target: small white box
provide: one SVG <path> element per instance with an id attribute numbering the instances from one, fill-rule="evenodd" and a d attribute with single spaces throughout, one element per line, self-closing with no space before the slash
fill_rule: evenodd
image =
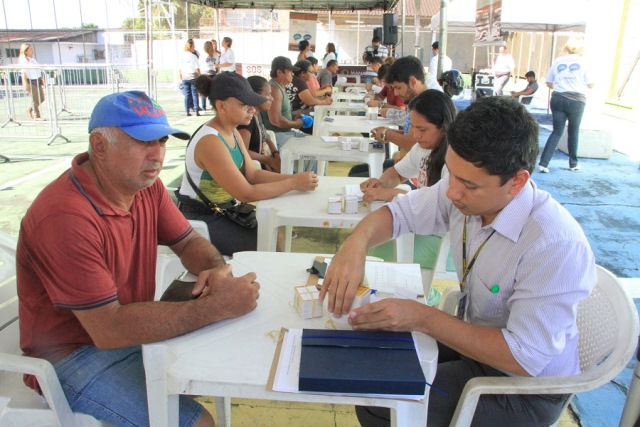
<path id="1" fill-rule="evenodd" d="M 328 213 L 331 214 L 341 214 L 342 212 L 342 199 L 340 195 L 335 195 L 333 196 L 329 196 L 328 201 Z"/>
<path id="2" fill-rule="evenodd" d="M 298 313 L 302 319 L 309 319 L 323 316 L 323 308 L 318 299 L 319 293 L 315 286 L 311 285 L 307 286 L 294 287 L 294 306 Z"/>
<path id="3" fill-rule="evenodd" d="M 358 212 L 358 197 L 354 195 L 345 195 L 344 198 L 345 207 L 344 212 L 347 214 L 357 214 Z"/>
<path id="4" fill-rule="evenodd" d="M 347 137 L 345 140 L 341 140 L 341 144 L 343 152 L 344 151 L 350 151 L 351 149 L 351 142 Z"/>
<path id="5" fill-rule="evenodd" d="M 360 141 L 359 146 L 359 150 L 362 152 L 368 152 L 369 146 L 369 142 L 366 138 L 362 138 Z"/>
<path id="6" fill-rule="evenodd" d="M 366 119 L 369 120 L 377 120 L 379 111 L 378 108 L 379 107 L 368 107 L 366 111 Z"/>
<path id="7" fill-rule="evenodd" d="M 357 289 L 355 297 L 350 309 L 356 309 L 361 307 L 370 303 L 371 289 L 367 286 L 363 285 L 359 285 Z"/>

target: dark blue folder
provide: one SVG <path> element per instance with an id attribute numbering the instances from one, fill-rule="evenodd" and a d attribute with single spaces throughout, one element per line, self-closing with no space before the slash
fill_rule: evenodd
<path id="1" fill-rule="evenodd" d="M 425 394 L 426 380 L 419 362 L 411 333 L 407 332 L 353 331 L 303 329 L 299 385 L 299 391 L 402 395 L 421 395 Z"/>

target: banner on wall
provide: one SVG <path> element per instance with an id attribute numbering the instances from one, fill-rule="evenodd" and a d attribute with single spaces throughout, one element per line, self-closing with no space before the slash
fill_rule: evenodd
<path id="1" fill-rule="evenodd" d="M 300 13 L 296 12 L 290 12 L 289 33 L 288 51 L 299 51 L 298 44 L 301 40 L 307 40 L 310 44 L 311 50 L 315 52 L 317 19 L 317 14 Z"/>
<path id="2" fill-rule="evenodd" d="M 475 45 L 490 44 L 494 44 L 503 40 L 501 28 L 502 0 L 477 0 L 476 7 L 475 36 Z"/>

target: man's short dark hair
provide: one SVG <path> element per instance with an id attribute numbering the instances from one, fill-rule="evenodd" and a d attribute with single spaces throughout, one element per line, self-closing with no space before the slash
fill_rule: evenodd
<path id="1" fill-rule="evenodd" d="M 411 76 L 415 77 L 418 80 L 423 83 L 425 78 L 424 68 L 419 59 L 413 56 L 406 56 L 396 60 L 391 66 L 384 80 L 389 84 L 396 82 L 408 84 Z"/>
<path id="2" fill-rule="evenodd" d="M 500 176 L 503 185 L 520 170 L 524 169 L 532 173 L 539 150 L 538 134 L 539 128 L 537 121 L 517 100 L 511 97 L 482 97 L 475 101 L 467 108 L 459 113 L 447 132 L 447 136 L 450 148 L 463 159 L 479 167 L 485 168 L 490 175 Z"/>
<path id="3" fill-rule="evenodd" d="M 531 77 L 535 79 L 535 72 L 533 71 L 529 71 L 525 74 L 525 78 Z"/>
<path id="4" fill-rule="evenodd" d="M 391 66 L 390 64 L 384 63 L 378 70 L 378 71 L 377 75 L 378 79 L 382 79 L 386 81 L 386 76 Z"/>
<path id="5" fill-rule="evenodd" d="M 377 56 L 374 56 L 368 61 L 372 64 L 376 63 L 383 64 L 384 62 L 384 61 L 381 57 Z"/>
<path id="6" fill-rule="evenodd" d="M 439 49 L 439 43 L 440 42 L 437 41 L 433 42 L 431 46 L 433 50 L 434 49 Z"/>
<path id="7" fill-rule="evenodd" d="M 381 41 L 380 37 L 376 36 L 375 35 L 372 39 L 372 43 L 380 43 Z"/>
<path id="8" fill-rule="evenodd" d="M 326 68 L 333 67 L 331 66 L 336 65 L 338 64 L 336 60 L 331 60 L 327 62 Z"/>

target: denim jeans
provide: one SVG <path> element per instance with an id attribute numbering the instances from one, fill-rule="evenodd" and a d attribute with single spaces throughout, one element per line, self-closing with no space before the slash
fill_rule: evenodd
<path id="1" fill-rule="evenodd" d="M 190 80 L 182 80 L 185 110 L 188 114 L 190 108 L 193 108 L 196 113 L 199 111 L 198 96 L 195 84 L 195 79 Z"/>
<path id="2" fill-rule="evenodd" d="M 585 106 L 584 102 L 569 99 L 559 94 L 554 93 L 551 99 L 550 105 L 553 119 L 553 130 L 548 139 L 543 150 L 539 164 L 542 166 L 547 167 L 551 159 L 561 137 L 564 131 L 565 122 L 568 122 L 567 130 L 568 134 L 569 167 L 575 167 L 578 163 L 577 153 L 579 138 L 579 131 L 582 117 L 584 112 Z"/>
<path id="3" fill-rule="evenodd" d="M 140 345 L 112 350 L 100 350 L 93 346 L 83 346 L 53 365 L 55 369 L 72 411 L 88 414 L 100 420 L 119 426 L 149 426 L 148 408 L 145 376 Z M 203 407 L 190 396 L 181 395 L 179 399 L 179 426 L 192 427 L 204 411 Z"/>

